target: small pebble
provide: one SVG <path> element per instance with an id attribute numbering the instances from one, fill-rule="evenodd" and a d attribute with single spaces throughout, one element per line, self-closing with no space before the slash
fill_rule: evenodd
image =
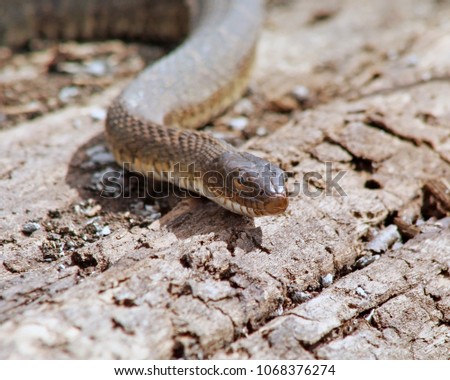
<path id="1" fill-rule="evenodd" d="M 83 210 L 82 211 L 83 214 L 88 217 L 95 217 L 98 215 L 102 208 L 100 204 L 98 204 L 91 207 L 87 207 Z"/>
<path id="2" fill-rule="evenodd" d="M 74 206 L 74 210 L 75 214 L 80 215 L 82 213 L 81 208 L 81 206 L 77 204 Z"/>
<path id="3" fill-rule="evenodd" d="M 265 127 L 259 127 L 258 129 L 257 127 L 256 134 L 258 136 L 263 136 L 267 135 L 267 131 Z"/>
<path id="4" fill-rule="evenodd" d="M 322 286 L 326 288 L 330 286 L 333 282 L 333 278 L 334 279 L 332 274 L 328 274 L 322 277 L 321 278 L 321 282 Z"/>
<path id="5" fill-rule="evenodd" d="M 241 100 L 234 106 L 234 112 L 235 112 L 242 115 L 247 115 L 247 116 L 254 112 L 254 108 L 253 104 L 249 99 L 245 98 Z"/>
<path id="6" fill-rule="evenodd" d="M 109 226 L 104 226 L 106 227 L 103 227 L 100 234 L 103 236 L 107 236 L 112 233 L 111 232 L 111 231 Z"/>
<path id="7" fill-rule="evenodd" d="M 95 121 L 102 121 L 106 119 L 106 114 L 107 114 L 105 109 L 96 107 L 92 107 L 94 108 L 91 108 L 89 114 L 91 118 Z"/>
<path id="8" fill-rule="evenodd" d="M 101 217 L 99 216 L 95 216 L 93 217 L 92 217 L 85 222 L 86 227 L 87 226 L 95 223 L 98 227 L 98 223 L 101 219 Z"/>
<path id="9" fill-rule="evenodd" d="M 108 69 L 106 62 L 101 60 L 96 60 L 86 64 L 85 71 L 88 74 L 99 77 L 103 76 L 107 73 Z"/>
<path id="10" fill-rule="evenodd" d="M 99 165 L 103 165 L 115 163 L 115 160 L 113 154 L 109 152 L 103 152 L 95 155 L 91 158 L 92 162 Z"/>
<path id="11" fill-rule="evenodd" d="M 381 231 L 368 243 L 367 248 L 368 249 L 374 252 L 379 253 L 387 251 L 393 244 L 401 239 L 401 237 L 398 231 L 398 227 L 392 224 L 387 227 Z"/>
<path id="12" fill-rule="evenodd" d="M 96 234 L 100 235 L 103 228 L 103 227 L 98 224 L 100 223 L 94 222 L 91 224 L 96 233 Z"/>
<path id="13" fill-rule="evenodd" d="M 159 212 L 159 207 L 155 205 L 145 205 L 145 210 L 149 213 L 151 214 Z"/>
<path id="14" fill-rule="evenodd" d="M 277 308 L 276 313 L 276 315 L 279 316 L 283 315 L 284 309 L 282 304 Z"/>
<path id="15" fill-rule="evenodd" d="M 370 323 L 372 322 L 375 311 L 375 309 L 372 309 L 369 314 L 365 319 Z"/>
<path id="16" fill-rule="evenodd" d="M 94 173 L 92 176 L 90 181 L 91 183 L 90 189 L 101 192 L 101 196 L 110 197 L 117 197 L 121 195 L 123 191 L 123 182 L 124 180 L 122 171 L 121 173 L 111 167 L 107 167 L 104 171 Z"/>
<path id="17" fill-rule="evenodd" d="M 298 101 L 303 102 L 309 99 L 310 95 L 310 92 L 308 88 L 304 86 L 300 85 L 293 88 L 295 89 L 292 90 L 292 94 Z"/>
<path id="18" fill-rule="evenodd" d="M 234 118 L 229 121 L 229 126 L 233 129 L 238 131 L 242 131 L 247 127 L 249 122 L 247 117 L 238 117 L 236 118 Z"/>
<path id="19" fill-rule="evenodd" d="M 114 163 L 115 161 L 113 154 L 108 151 L 104 145 L 96 145 L 86 150 L 86 152 L 90 159 L 92 163 L 100 165 L 104 165 Z"/>
<path id="20" fill-rule="evenodd" d="M 159 219 L 161 216 L 160 209 L 158 205 L 145 205 L 143 201 L 137 201 L 131 205 L 131 208 L 133 212 L 144 217 L 149 221 L 153 221 Z"/>
<path id="21" fill-rule="evenodd" d="M 41 228 L 40 224 L 32 222 L 30 222 L 23 225 L 22 230 L 25 234 L 29 234 L 29 235 L 38 230 Z"/>
<path id="22" fill-rule="evenodd" d="M 293 293 L 291 297 L 292 301 L 296 303 L 302 303 L 312 298 L 312 295 L 308 293 L 300 291 L 297 291 Z"/>
<path id="23" fill-rule="evenodd" d="M 50 240 L 55 240 L 55 241 L 60 239 L 61 237 L 62 236 L 56 233 L 49 233 L 48 238 Z"/>
<path id="24" fill-rule="evenodd" d="M 70 101 L 73 98 L 79 95 L 80 93 L 80 91 L 78 87 L 70 86 L 69 87 L 65 87 L 61 89 L 58 96 L 60 101 L 64 103 L 66 103 Z"/>
<path id="25" fill-rule="evenodd" d="M 102 144 L 98 144 L 86 149 L 86 154 L 90 157 L 94 156 L 94 155 L 99 153 L 104 152 L 106 151 L 106 147 Z"/>
<path id="26" fill-rule="evenodd" d="M 363 288 L 361 287 L 357 287 L 356 289 L 356 293 L 360 296 L 364 298 L 367 298 L 367 294 Z"/>
<path id="27" fill-rule="evenodd" d="M 79 74 L 83 72 L 83 68 L 81 64 L 80 63 L 70 62 L 62 62 L 58 64 L 57 65 L 57 71 L 61 73 L 65 73 L 75 75 Z"/>
<path id="28" fill-rule="evenodd" d="M 369 265 L 375 261 L 381 256 L 379 255 L 367 255 L 358 259 L 355 263 L 355 267 L 359 269 L 361 269 Z"/>

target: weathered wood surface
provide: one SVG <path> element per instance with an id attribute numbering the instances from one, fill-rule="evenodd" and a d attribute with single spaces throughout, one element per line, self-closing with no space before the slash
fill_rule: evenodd
<path id="1" fill-rule="evenodd" d="M 93 109 L 105 107 L 124 84 L 120 81 L 82 105 L 74 105 L 0 132 L 0 358 L 299 358 L 357 358 L 450 359 L 450 223 L 446 216 L 445 187 L 450 175 L 450 50 L 450 3 L 415 0 L 346 1 L 279 1 L 270 6 L 249 101 L 260 111 L 249 115 L 250 128 L 266 128 L 270 135 L 250 138 L 244 147 L 274 160 L 291 173 L 290 183 L 301 182 L 307 172 L 326 174 L 326 162 L 332 162 L 332 177 L 345 170 L 339 184 L 346 193 L 311 197 L 301 193 L 292 198 L 289 210 L 284 216 L 250 220 L 231 214 L 200 198 L 166 202 L 167 212 L 157 221 L 139 199 L 105 199 L 89 189 L 99 169 L 91 157 L 103 153 L 102 121 L 92 117 Z M 37 222 L 41 228 L 29 235 L 21 231 L 27 222 Z M 327 186 L 323 180 L 315 180 L 313 190 Z M 304 98 L 299 102 L 289 93 L 293 91 Z M 285 124 L 278 129 L 271 122 Z"/>

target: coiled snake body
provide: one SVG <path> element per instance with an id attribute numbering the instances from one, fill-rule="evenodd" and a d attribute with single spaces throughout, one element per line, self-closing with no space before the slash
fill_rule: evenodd
<path id="1" fill-rule="evenodd" d="M 67 38 L 140 37 L 146 39 L 168 35 L 170 39 L 183 33 L 188 19 L 195 25 L 192 32 L 182 45 L 140 73 L 113 102 L 108 111 L 106 125 L 107 141 L 118 163 L 127 163 L 133 169 L 199 193 L 233 212 L 249 216 L 273 215 L 284 212 L 288 205 L 284 172 L 276 166 L 251 154 L 237 151 L 234 147 L 205 133 L 189 130 L 201 126 L 224 110 L 241 96 L 246 87 L 254 58 L 254 53 L 262 19 L 262 0 L 83 0 L 58 0 L 2 0 L 0 7 L 0 43 L 16 47 L 33 37 Z M 162 7 L 166 13 L 174 15 L 170 21 L 160 21 L 160 27 L 149 21 Z M 69 17 L 75 20 L 65 22 Z"/>

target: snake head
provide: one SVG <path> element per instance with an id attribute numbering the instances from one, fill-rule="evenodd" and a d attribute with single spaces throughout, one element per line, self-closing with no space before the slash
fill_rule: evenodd
<path id="1" fill-rule="evenodd" d="M 214 159 L 209 171 L 204 175 L 204 185 L 210 194 L 215 195 L 211 198 L 217 203 L 233 212 L 249 216 L 277 215 L 284 212 L 288 206 L 287 190 L 285 185 L 286 175 L 283 170 L 267 161 L 248 153 L 242 152 L 227 152 Z"/>

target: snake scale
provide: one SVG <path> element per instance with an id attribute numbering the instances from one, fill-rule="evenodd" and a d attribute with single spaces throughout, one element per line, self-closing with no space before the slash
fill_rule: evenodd
<path id="1" fill-rule="evenodd" d="M 121 38 L 147 40 L 177 40 L 187 35 L 183 43 L 173 51 L 145 69 L 128 85 L 109 107 L 106 122 L 106 140 L 118 164 L 126 164 L 133 170 L 142 172 L 157 179 L 171 182 L 183 188 L 197 192 L 233 212 L 251 217 L 280 214 L 286 210 L 288 203 L 284 173 L 279 167 L 248 153 L 239 151 L 232 146 L 206 133 L 193 130 L 203 125 L 222 112 L 242 95 L 247 86 L 255 55 L 255 49 L 263 18 L 263 0 L 23 0 L 1 0 L 0 5 L 0 44 L 15 48 L 22 46 L 33 38 L 78 39 Z"/>

